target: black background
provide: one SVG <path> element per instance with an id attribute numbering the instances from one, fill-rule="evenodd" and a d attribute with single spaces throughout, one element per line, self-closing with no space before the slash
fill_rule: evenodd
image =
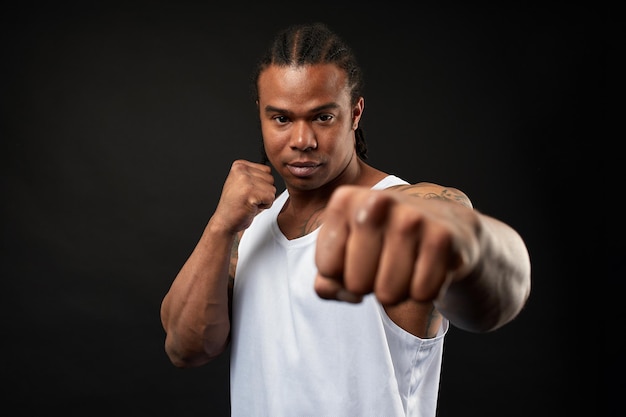
<path id="1" fill-rule="evenodd" d="M 159 314 L 160 301 L 194 245 L 215 205 L 232 160 L 238 158 L 259 159 L 260 134 L 248 83 L 253 66 L 275 31 L 293 22 L 322 20 L 341 34 L 355 49 L 366 75 L 366 104 L 363 122 L 371 164 L 413 182 L 430 181 L 457 187 L 468 193 L 476 208 L 512 224 L 527 242 L 533 265 L 533 292 L 525 309 L 514 322 L 490 334 L 474 335 L 452 327 L 445 346 L 439 416 L 532 416 L 557 411 L 559 415 L 593 415 L 598 402 L 600 319 L 589 311 L 590 290 L 574 285 L 584 271 L 581 226 L 570 214 L 581 212 L 580 193 L 594 193 L 581 183 L 591 180 L 601 166 L 590 154 L 603 137 L 603 97 L 607 60 L 613 55 L 605 40 L 608 19 L 595 8 L 579 6 L 408 6 L 323 3 L 276 3 L 256 5 L 162 2 L 27 2 L 5 7 L 2 16 L 1 146 L 2 180 L 2 374 L 5 401 L 17 416 L 71 415 L 90 416 L 227 416 L 228 405 L 228 354 L 201 369 L 174 369 L 165 356 Z M 598 226 L 583 231 L 599 237 Z"/>

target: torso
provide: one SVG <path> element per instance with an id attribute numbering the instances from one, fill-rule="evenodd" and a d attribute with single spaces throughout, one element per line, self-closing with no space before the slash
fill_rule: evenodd
<path id="1" fill-rule="evenodd" d="M 231 382 L 233 415 L 249 416 L 260 413 L 276 416 L 306 415 L 314 408 L 319 415 L 434 415 L 437 394 L 431 388 L 438 385 L 442 356 L 443 339 L 449 325 L 444 321 L 436 337 L 420 338 L 400 328 L 371 295 L 365 296 L 362 302 L 355 305 L 321 299 L 314 294 L 315 265 L 314 261 L 317 229 L 300 238 L 288 239 L 277 225 L 277 217 L 289 195 L 281 192 L 272 207 L 257 216 L 242 238 L 239 253 L 241 257 L 238 267 L 233 296 L 231 323 Z"/>

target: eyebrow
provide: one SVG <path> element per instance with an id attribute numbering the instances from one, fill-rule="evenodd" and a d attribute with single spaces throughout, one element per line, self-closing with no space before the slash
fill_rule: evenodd
<path id="1" fill-rule="evenodd" d="M 332 102 L 314 108 L 310 110 L 310 113 L 316 113 L 327 110 L 339 108 L 339 104 Z M 264 107 L 266 113 L 273 112 L 286 114 L 290 114 L 291 112 L 285 109 L 283 109 L 270 105 Z"/>

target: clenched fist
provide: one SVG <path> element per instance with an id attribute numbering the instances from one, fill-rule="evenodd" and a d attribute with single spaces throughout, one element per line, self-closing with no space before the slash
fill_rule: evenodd
<path id="1" fill-rule="evenodd" d="M 395 304 L 410 298 L 419 301 L 434 301 L 444 291 L 451 281 L 459 279 L 468 274 L 475 266 L 479 255 L 480 222 L 469 201 L 464 205 L 437 198 L 423 198 L 414 196 L 433 193 L 403 186 L 403 192 L 396 190 L 373 190 L 365 187 L 342 186 L 333 194 L 325 211 L 325 219 L 317 240 L 316 261 L 318 272 L 315 282 L 315 290 L 321 298 L 358 302 L 365 294 L 373 292 L 382 304 Z"/>
<path id="2" fill-rule="evenodd" d="M 249 227 L 255 216 L 272 205 L 276 196 L 276 190 L 270 166 L 243 160 L 235 160 L 232 165 L 226 180 L 223 186 L 221 195 L 215 212 L 212 221 L 221 224 L 223 228 L 233 233 L 239 232 Z"/>

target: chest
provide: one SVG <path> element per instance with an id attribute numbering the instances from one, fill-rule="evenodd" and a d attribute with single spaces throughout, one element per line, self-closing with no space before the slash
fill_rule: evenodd
<path id="1" fill-rule="evenodd" d="M 277 220 L 279 228 L 286 238 L 290 240 L 305 236 L 317 229 L 322 225 L 324 216 L 324 207 L 312 210 L 305 212 L 298 212 L 294 213 L 284 212 L 279 213 Z"/>

